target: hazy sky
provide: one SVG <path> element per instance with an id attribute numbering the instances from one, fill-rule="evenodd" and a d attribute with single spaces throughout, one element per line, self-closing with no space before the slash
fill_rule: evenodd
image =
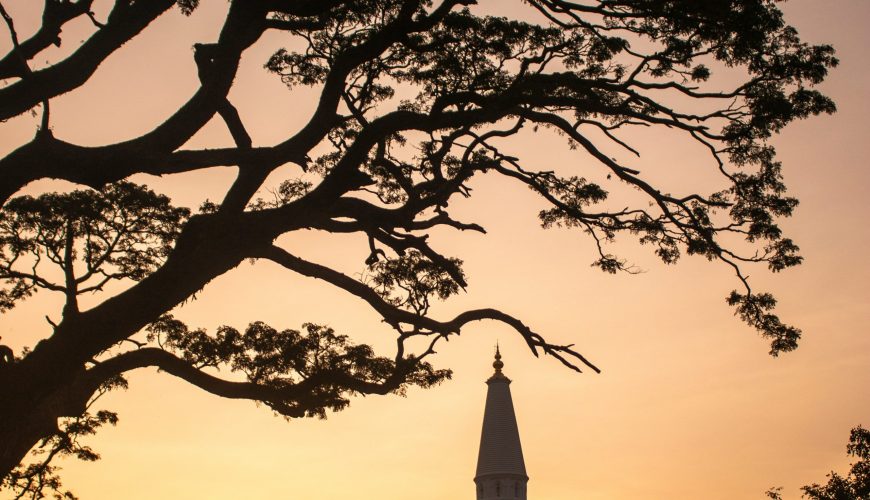
<path id="1" fill-rule="evenodd" d="M 626 237 L 614 249 L 646 271 L 637 275 L 606 275 L 591 268 L 594 244 L 578 232 L 540 229 L 536 216 L 541 204 L 529 190 L 497 178 L 474 182 L 475 197 L 452 208 L 487 227 L 488 235 L 436 232 L 432 237 L 438 248 L 465 261 L 470 285 L 467 293 L 433 309 L 434 316 L 447 317 L 467 308 L 495 306 L 517 316 L 556 343 L 572 343 L 604 371 L 577 375 L 550 359 L 534 359 L 518 335 L 500 324 L 477 323 L 439 349 L 434 365 L 454 368 L 454 380 L 430 390 L 411 390 L 407 397 L 362 397 L 326 420 L 283 420 L 250 402 L 222 400 L 151 369 L 130 374 L 131 389 L 106 396 L 104 405 L 119 412 L 120 424 L 88 441 L 104 458 L 96 463 L 63 462 L 65 483 L 85 500 L 175 498 L 470 499 L 486 387 L 495 341 L 500 343 L 513 394 L 530 480 L 530 497 L 537 499 L 758 499 L 769 486 L 783 486 L 785 498 L 798 498 L 800 485 L 824 480 L 828 470 L 845 471 L 848 430 L 858 424 L 870 425 L 870 337 L 867 324 L 870 305 L 867 142 L 869 37 L 865 31 L 870 5 L 866 0 L 793 0 L 782 7 L 807 42 L 834 44 L 842 64 L 821 88 L 836 100 L 840 112 L 791 125 L 775 141 L 790 190 L 802 202 L 794 217 L 782 225 L 801 247 L 806 264 L 774 276 L 760 268 L 750 272 L 755 288 L 776 293 L 782 318 L 805 331 L 799 350 L 773 359 L 764 340 L 733 316 L 723 299 L 737 284 L 726 267 L 692 257 L 668 268 Z M 84 87 L 52 101 L 53 132 L 58 138 L 83 145 L 100 145 L 139 135 L 159 123 L 189 97 L 198 85 L 191 44 L 214 41 L 227 2 L 205 0 L 190 19 L 173 10 L 108 59 Z M 217 280 L 174 313 L 193 325 L 211 328 L 262 320 L 278 328 L 298 328 L 304 321 L 322 323 L 391 354 L 393 334 L 362 301 L 268 264 L 245 264 Z M 270 54 L 287 42 L 271 33 L 247 52 L 231 95 L 258 145 L 272 145 L 303 125 L 312 105 L 311 91 L 289 91 L 261 67 Z M 643 156 L 631 162 L 651 178 L 668 180 L 675 193 L 699 181 L 697 150 L 667 132 L 633 137 Z M 359 273 L 368 248 L 359 238 L 302 233 L 280 241 L 301 255 Z M 44 315 L 59 316 L 60 298 L 42 292 L 2 318 L 0 336 L 17 350 L 50 333 Z M 163 179 L 139 176 L 135 179 L 172 196 L 178 204 L 196 207 L 205 197 L 218 198 L 234 177 L 232 169 L 215 170 Z M 585 157 L 565 146 L 560 138 L 527 134 L 514 139 L 509 146 L 534 166 L 587 175 Z M 0 125 L 0 148 L 4 154 L 31 138 L 39 119 L 26 114 Z M 42 4 L 33 0 L 5 0 L 23 39 L 36 29 Z M 42 65 L 72 51 L 94 29 L 85 19 L 64 30 L 64 44 L 35 62 Z M 225 146 L 231 140 L 220 123 L 212 123 L 187 146 Z M 25 189 L 36 193 L 60 185 L 42 181 Z M 295 167 L 283 167 L 272 180 L 296 173 Z M 108 1 L 96 1 L 97 17 L 104 17 Z M 0 53 L 9 49 L 8 37 L 0 30 Z"/>

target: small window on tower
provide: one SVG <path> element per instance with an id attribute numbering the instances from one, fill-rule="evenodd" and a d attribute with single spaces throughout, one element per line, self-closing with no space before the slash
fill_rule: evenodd
<path id="1" fill-rule="evenodd" d="M 496 496 L 500 498 L 501 496 L 501 491 L 500 482 L 497 482 L 496 485 Z"/>

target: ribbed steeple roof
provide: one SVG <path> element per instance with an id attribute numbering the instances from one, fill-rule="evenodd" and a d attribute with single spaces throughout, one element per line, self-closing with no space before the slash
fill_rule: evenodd
<path id="1" fill-rule="evenodd" d="M 513 404 L 509 385 L 511 381 L 502 372 L 503 365 L 500 353 L 497 346 L 493 366 L 496 372 L 486 381 L 488 388 L 475 480 L 483 476 L 500 475 L 516 475 L 527 477 Z"/>

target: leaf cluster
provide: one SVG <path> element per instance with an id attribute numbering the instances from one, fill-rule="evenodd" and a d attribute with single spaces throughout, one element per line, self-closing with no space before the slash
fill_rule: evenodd
<path id="1" fill-rule="evenodd" d="M 409 309 L 420 315 L 427 314 L 433 298 L 444 300 L 460 291 L 460 282 L 464 283 L 464 274 L 461 269 L 462 261 L 455 258 L 447 259 L 439 263 L 428 259 L 415 249 L 397 258 L 380 260 L 371 264 L 369 270 L 372 284 L 381 296 L 394 305 Z M 455 274 L 461 277 L 461 282 L 454 279 Z"/>
<path id="2" fill-rule="evenodd" d="M 223 369 L 242 374 L 248 383 L 270 390 L 262 392 L 260 399 L 278 413 L 290 416 L 300 413 L 325 419 L 327 410 L 339 411 L 349 406 L 349 397 L 366 388 L 370 390 L 377 384 L 385 384 L 389 392 L 403 394 L 409 386 L 429 387 L 451 377 L 450 370 L 434 369 L 429 363 L 408 358 L 395 360 L 376 355 L 369 345 L 351 343 L 348 336 L 337 334 L 329 327 L 307 323 L 299 330 L 290 329 L 278 330 L 261 322 L 252 323 L 243 331 L 222 325 L 212 336 L 202 329 L 191 329 L 169 314 L 148 326 L 149 340 L 158 342 L 161 348 L 178 355 L 197 370 L 206 368 Z"/>

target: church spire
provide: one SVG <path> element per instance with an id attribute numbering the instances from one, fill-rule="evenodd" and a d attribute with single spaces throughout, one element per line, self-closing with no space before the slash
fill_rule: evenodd
<path id="1" fill-rule="evenodd" d="M 528 478 L 525 468 L 516 419 L 509 386 L 512 381 L 502 373 L 504 364 L 501 360 L 500 348 L 496 346 L 495 360 L 493 363 L 494 373 L 486 382 L 488 387 L 475 480 L 478 500 L 527 500 L 526 489 Z"/>

